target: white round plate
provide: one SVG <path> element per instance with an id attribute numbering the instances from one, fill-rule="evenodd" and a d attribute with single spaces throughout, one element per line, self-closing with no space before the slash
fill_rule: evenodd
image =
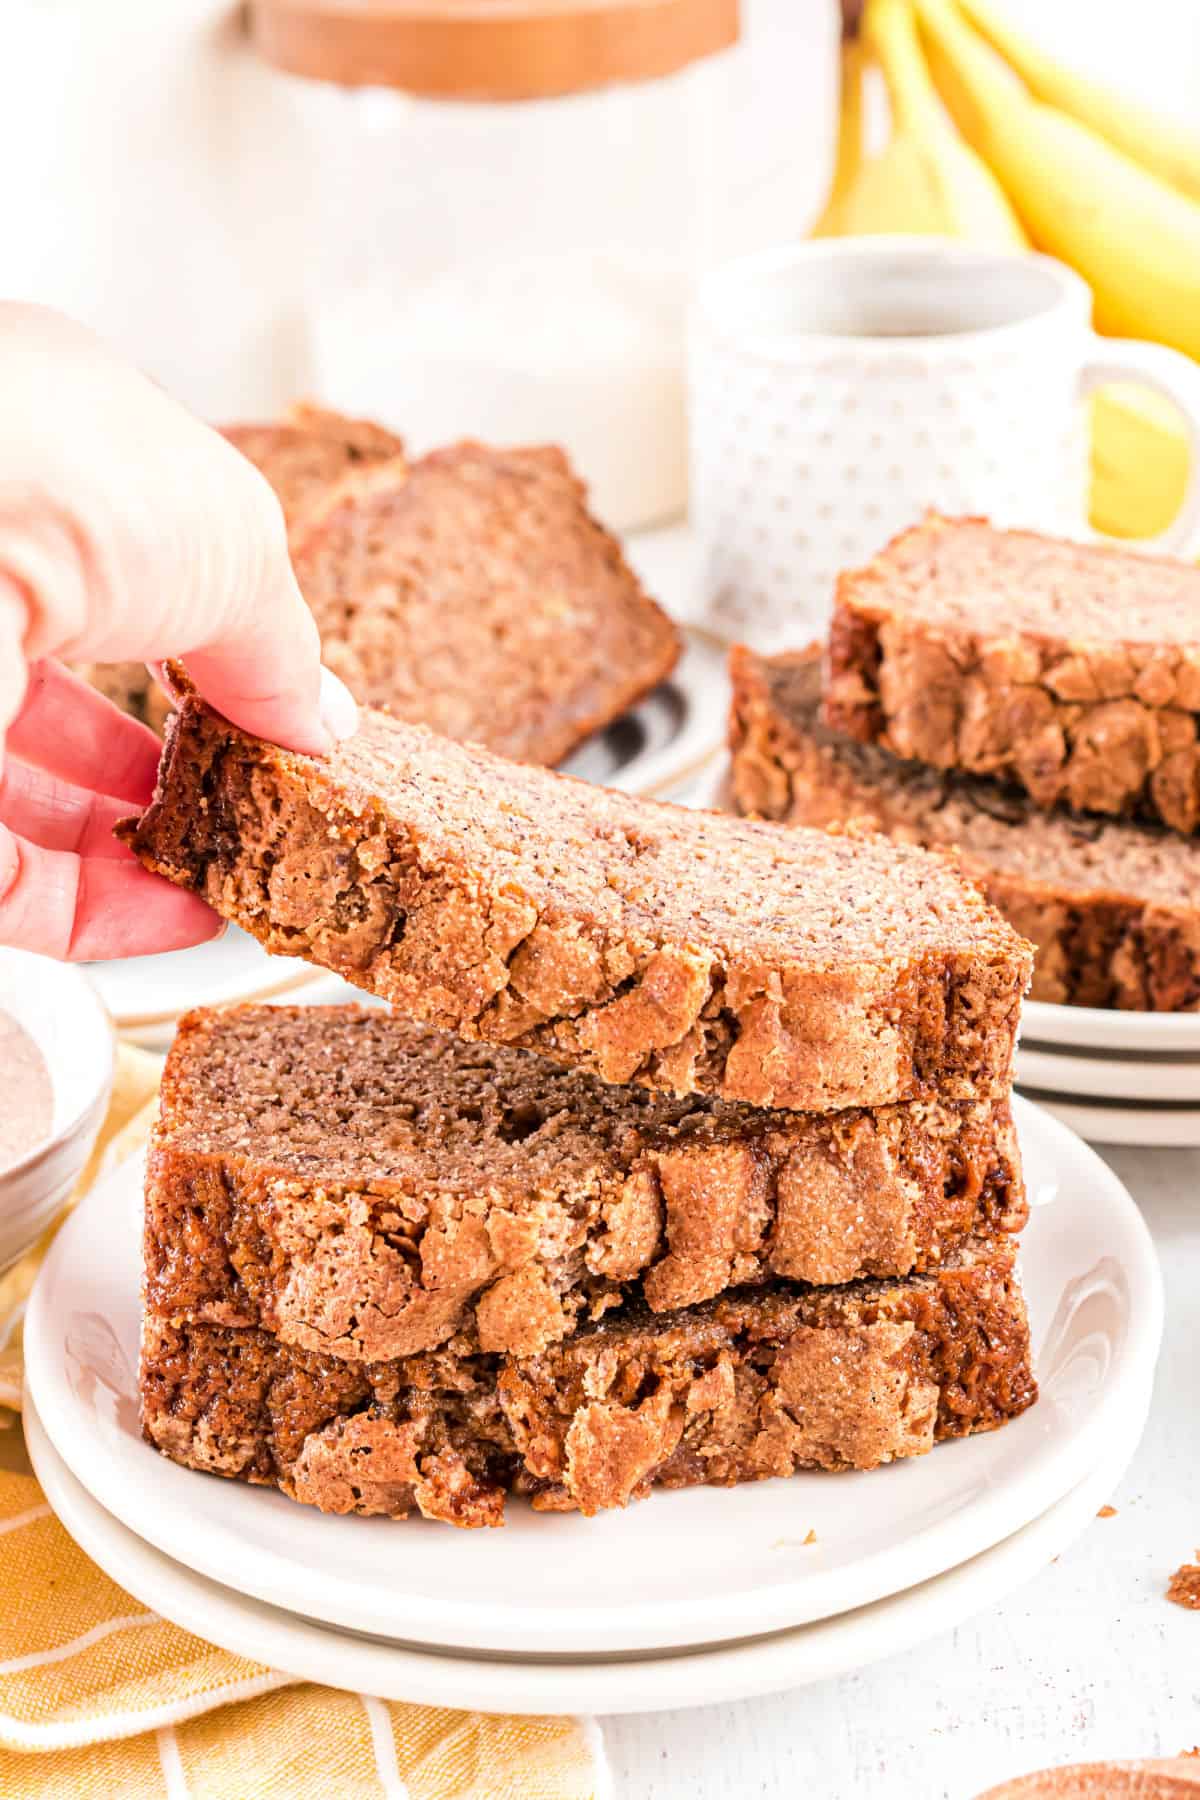
<path id="1" fill-rule="evenodd" d="M 1018 1047 L 1015 1063 L 1015 1080 L 1024 1089 L 1035 1089 L 1056 1094 L 1130 1102 L 1200 1102 L 1200 1058 L 1148 1056 L 1133 1059 L 1112 1053 L 1077 1054 L 1066 1050 L 1045 1048 L 1022 1042 Z"/>
<path id="2" fill-rule="evenodd" d="M 538 1514 L 514 1500 L 503 1531 L 461 1533 L 437 1523 L 323 1516 L 270 1490 L 197 1475 L 151 1452 L 138 1433 L 136 1379 L 139 1309 L 140 1171 L 130 1163 L 84 1201 L 51 1248 L 24 1325 L 26 1369 L 38 1411 L 58 1451 L 101 1504 L 158 1549 L 237 1591 L 289 1608 L 301 1594 L 306 1613 L 336 1625 L 429 1644 L 554 1655 L 628 1651 L 728 1640 L 831 1615 L 917 1583 L 989 1547 L 1048 1508 L 1097 1463 L 1118 1418 L 1151 1378 L 1161 1332 L 1161 1283 L 1157 1260 L 1142 1217 L 1115 1175 L 1068 1131 L 1025 1103 L 1016 1104 L 1034 1210 L 1023 1262 L 1043 1399 L 1001 1431 L 941 1446 L 930 1455 L 871 1472 L 659 1493 L 643 1504 L 598 1516 Z"/>
<path id="3" fill-rule="evenodd" d="M 1145 1391 L 1124 1420 L 1117 1420 L 1103 1459 L 1078 1485 L 1030 1524 L 972 1559 L 903 1593 L 818 1623 L 730 1645 L 651 1657 L 546 1662 L 458 1655 L 350 1635 L 263 1604 L 208 1580 L 153 1549 L 106 1512 L 77 1481 L 50 1442 L 27 1395 L 24 1425 L 31 1458 L 46 1496 L 68 1531 L 111 1578 L 145 1605 L 208 1641 L 303 1679 L 395 1700 L 509 1713 L 633 1713 L 732 1701 L 835 1677 L 912 1648 L 995 1604 L 1042 1570 L 1084 1531 L 1117 1486 L 1141 1438 L 1150 1400 Z"/>
<path id="4" fill-rule="evenodd" d="M 1039 1092 L 1025 1096 L 1089 1142 L 1106 1145 L 1160 1148 L 1200 1148 L 1200 1107 L 1143 1105 L 1127 1106 L 1098 1100 L 1088 1101 L 1076 1100 L 1058 1093 Z"/>
<path id="5" fill-rule="evenodd" d="M 1027 1000 L 1022 1008 L 1022 1037 L 1041 1046 L 1068 1045 L 1098 1050 L 1176 1053 L 1200 1052 L 1200 1012 L 1157 1013 L 1071 1006 Z"/>

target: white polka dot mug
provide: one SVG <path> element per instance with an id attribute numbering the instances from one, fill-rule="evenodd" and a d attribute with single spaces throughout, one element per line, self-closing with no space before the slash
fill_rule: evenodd
<path id="1" fill-rule="evenodd" d="M 1078 276 L 1054 260 L 915 236 L 812 241 L 728 263 L 701 280 L 689 321 L 689 416 L 691 516 L 701 541 L 706 623 L 765 650 L 802 646 L 826 627 L 837 571 L 862 564 L 928 507 L 1077 538 L 1086 537 L 1087 453 L 1083 400 L 1099 384 L 1129 379 L 1161 391 L 1180 408 L 1191 438 L 1192 476 L 1182 507 L 1168 531 L 1144 547 L 1187 555 L 1200 553 L 1200 370 L 1188 358 L 1155 344 L 1099 338 L 1090 330 L 1091 292 Z"/>

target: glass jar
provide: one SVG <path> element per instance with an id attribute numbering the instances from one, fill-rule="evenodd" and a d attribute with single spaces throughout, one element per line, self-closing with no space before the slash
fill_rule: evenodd
<path id="1" fill-rule="evenodd" d="M 812 12 L 793 0 L 758 0 L 741 21 L 735 0 L 322 0 L 252 0 L 251 31 L 259 50 L 282 71 L 315 168 L 305 278 L 312 386 L 324 403 L 377 418 L 397 430 L 415 452 L 468 434 L 497 442 L 559 441 L 590 483 L 598 512 L 617 527 L 643 524 L 679 514 L 686 500 L 683 321 L 691 281 L 723 255 L 797 233 L 805 217 L 795 112 L 806 53 L 811 56 Z"/>

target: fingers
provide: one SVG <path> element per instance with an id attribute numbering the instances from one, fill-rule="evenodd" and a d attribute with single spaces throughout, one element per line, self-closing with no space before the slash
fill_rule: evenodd
<path id="1" fill-rule="evenodd" d="M 112 835 L 116 822 L 129 815 L 131 803 L 75 786 L 47 772 L 10 758 L 0 778 L 0 821 L 14 833 L 48 850 L 73 852 L 81 856 L 133 860 L 132 853 Z"/>
<path id="2" fill-rule="evenodd" d="M 107 793 L 136 806 L 144 805 L 153 792 L 161 745 L 149 729 L 124 714 L 89 685 L 56 663 L 47 661 L 33 665 L 23 704 L 7 734 L 7 748 L 14 756 L 82 788 L 102 785 Z"/>
<path id="3" fill-rule="evenodd" d="M 295 749 L 317 753 L 329 750 L 340 727 L 322 719 L 318 634 L 293 576 L 280 503 L 256 468 L 218 433 L 194 419 L 146 378 L 112 358 L 97 339 L 51 313 L 0 306 L 0 470 L 20 469 L 21 492 L 7 498 L 0 484 L 0 569 L 23 606 L 22 642 L 28 656 L 101 661 L 183 659 L 205 698 L 237 724 Z M 55 765 L 56 772 L 77 780 L 77 772 Z"/>
<path id="4" fill-rule="evenodd" d="M 311 754 L 326 754 L 357 729 L 357 708 L 347 688 L 331 671 L 315 665 L 315 697 L 306 657 L 298 662 L 280 657 L 277 638 L 251 634 L 230 644 L 187 655 L 186 669 L 202 695 L 223 716 L 253 734 L 292 749 Z"/>
<path id="5" fill-rule="evenodd" d="M 221 921 L 201 900 L 147 872 L 131 859 L 81 856 L 36 845 L 0 826 L 0 943 L 65 960 L 103 960 L 188 947 L 215 938 L 223 928 Z"/>

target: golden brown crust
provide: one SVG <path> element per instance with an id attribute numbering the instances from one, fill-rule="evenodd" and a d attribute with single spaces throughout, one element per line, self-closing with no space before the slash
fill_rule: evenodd
<path id="1" fill-rule="evenodd" d="M 1078 810 L 1144 816 L 1191 834 L 1200 823 L 1200 575 L 1194 567 L 1113 548 L 1071 544 L 1023 532 L 997 532 L 981 519 L 949 520 L 934 515 L 898 537 L 865 569 L 840 576 L 828 648 L 823 717 L 829 728 L 934 767 L 995 776 L 1021 786 L 1044 808 L 1062 802 Z"/>
<path id="2" fill-rule="evenodd" d="M 146 865 L 201 894 L 271 948 L 333 969 L 413 1015 L 466 1038 L 511 1043 L 595 1072 L 605 1081 L 815 1112 L 919 1098 L 972 1099 L 1006 1095 L 1021 996 L 1033 953 L 944 860 L 886 842 L 789 831 L 632 798 L 500 759 L 365 710 L 358 735 L 325 760 L 297 756 L 245 736 L 190 696 L 170 721 L 157 790 L 148 813 L 119 832 Z"/>
<path id="3" fill-rule="evenodd" d="M 986 778 L 949 774 L 901 761 L 874 744 L 858 744 L 827 729 L 819 719 L 819 648 L 765 658 L 739 646 L 731 654 L 733 701 L 730 728 L 733 797 L 739 812 L 824 828 L 862 819 L 900 841 L 957 853 L 965 871 L 1037 950 L 1031 993 L 1035 999 L 1068 1004 L 1168 1011 L 1200 1009 L 1200 844 L 1155 825 L 1081 817 L 1060 810 L 1044 815 L 1025 795 Z"/>
<path id="4" fill-rule="evenodd" d="M 933 1266 L 971 1234 L 1019 1231 L 1028 1213 L 1008 1102 L 919 1103 L 825 1115 L 765 1112 L 708 1100 L 669 1100 L 611 1087 L 523 1052 L 460 1043 L 376 1009 L 247 1007 L 185 1015 L 167 1061 L 147 1167 L 144 1248 L 145 1296 L 150 1310 L 180 1319 L 265 1327 L 287 1344 L 367 1362 L 413 1354 L 470 1329 L 485 1350 L 530 1354 L 563 1337 L 622 1284 L 644 1275 L 644 1297 L 655 1312 L 706 1300 L 730 1286 L 780 1276 L 827 1284 Z"/>
<path id="5" fill-rule="evenodd" d="M 413 1510 L 466 1525 L 499 1523 L 507 1489 L 530 1494 L 536 1507 L 594 1512 L 642 1497 L 653 1486 L 724 1485 L 811 1469 L 867 1468 L 928 1450 L 935 1441 L 995 1428 L 1034 1401 L 1027 1322 L 1009 1244 L 968 1246 L 935 1274 L 821 1290 L 791 1284 L 745 1291 L 657 1318 L 634 1304 L 532 1357 L 483 1356 L 462 1345 L 392 1363 L 354 1363 L 285 1346 L 265 1332 L 145 1318 L 140 1381 L 144 1434 L 174 1460 L 226 1476 L 277 1485 L 293 1497 L 330 1511 L 367 1511 L 400 1518 Z"/>

